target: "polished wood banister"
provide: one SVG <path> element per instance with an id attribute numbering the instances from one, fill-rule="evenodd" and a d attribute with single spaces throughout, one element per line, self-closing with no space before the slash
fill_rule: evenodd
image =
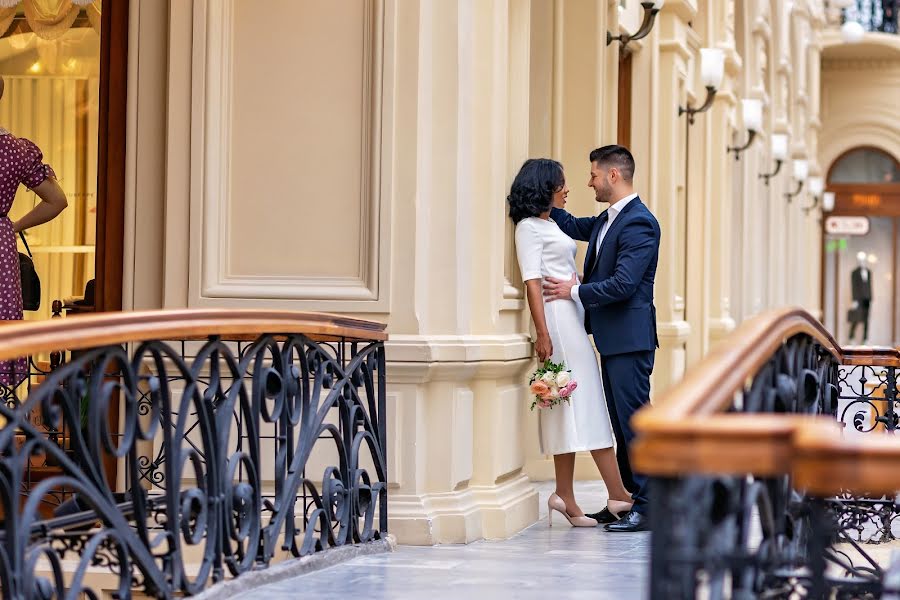
<path id="1" fill-rule="evenodd" d="M 763 366 L 788 337 L 799 334 L 807 334 L 836 356 L 841 357 L 840 347 L 827 330 L 810 314 L 800 308 L 786 308 L 769 312 L 747 320 L 718 345 L 703 359 L 686 373 L 682 381 L 672 387 L 655 400 L 654 405 L 643 410 L 635 416 L 635 423 L 639 427 L 645 423 L 658 419 L 665 421 L 693 416 L 712 414 L 719 411 L 732 401 L 733 395 L 742 388 L 749 378 Z"/>
<path id="2" fill-rule="evenodd" d="M 189 340 L 220 336 L 226 339 L 252 339 L 263 334 L 303 334 L 319 339 L 345 339 L 349 341 L 382 341 L 387 339 L 386 324 L 327 313 L 246 309 L 187 309 L 94 314 L 35 322 L 18 322 L 0 327 L 0 361 L 56 350 L 81 350 L 105 345 L 154 340 Z"/>
<path id="3" fill-rule="evenodd" d="M 900 439 L 894 436 L 842 437 L 839 424 L 831 418 L 780 414 L 747 414 L 722 412 L 787 339 L 799 334 L 806 334 L 833 355 L 839 364 L 900 367 L 900 350 L 884 347 L 841 347 L 820 322 L 802 309 L 787 308 L 769 312 L 747 320 L 689 371 L 681 381 L 635 415 L 633 422 L 638 435 L 630 450 L 636 470 L 655 476 L 710 474 L 735 475 L 749 473 L 760 476 L 792 473 L 798 486 L 818 494 L 834 494 L 844 490 L 890 493 L 900 488 L 900 472 L 893 468 L 900 460 Z M 897 477 L 885 477 L 886 470 L 897 471 Z"/>
<path id="4" fill-rule="evenodd" d="M 824 496 L 835 495 L 848 491 L 872 497 L 878 497 L 882 495 L 895 496 L 900 488 L 900 471 L 897 467 L 900 456 L 900 437 L 893 435 L 865 435 L 850 437 L 841 436 L 838 422 L 804 422 L 794 433 L 793 452 L 790 462 L 791 472 L 796 486 L 810 494 Z"/>
<path id="5" fill-rule="evenodd" d="M 841 362 L 845 365 L 865 365 L 889 367 L 900 367 L 900 352 L 897 348 L 887 347 L 873 347 L 851 346 L 842 348 L 841 353 Z"/>

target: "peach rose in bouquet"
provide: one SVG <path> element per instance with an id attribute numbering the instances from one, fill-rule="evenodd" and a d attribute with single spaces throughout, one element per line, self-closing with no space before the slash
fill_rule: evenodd
<path id="1" fill-rule="evenodd" d="M 550 388 L 547 384 L 539 380 L 532 383 L 530 387 L 532 393 L 538 396 L 542 396 L 550 392 Z"/>

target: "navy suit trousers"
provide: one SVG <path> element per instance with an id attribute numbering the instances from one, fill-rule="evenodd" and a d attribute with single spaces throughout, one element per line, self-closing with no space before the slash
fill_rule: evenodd
<path id="1" fill-rule="evenodd" d="M 650 378 L 654 365 L 655 351 L 640 351 L 629 353 L 601 356 L 602 378 L 611 422 L 617 444 L 617 460 L 625 487 L 631 492 L 634 502 L 633 511 L 640 513 L 646 513 L 648 499 L 647 478 L 632 471 L 627 452 L 635 437 L 635 433 L 631 425 L 631 419 L 635 412 L 650 401 Z"/>

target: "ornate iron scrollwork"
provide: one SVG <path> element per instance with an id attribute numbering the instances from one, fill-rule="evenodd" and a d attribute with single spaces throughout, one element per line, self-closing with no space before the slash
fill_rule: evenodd
<path id="1" fill-rule="evenodd" d="M 10 386 L 0 412 L 6 423 L 0 429 L 0 501 L 4 517 L 0 530 L 0 582 L 7 598 L 46 598 L 84 592 L 96 597 L 83 580 L 88 566 L 106 566 L 119 576 L 118 596 L 128 598 L 134 588 L 158 597 L 197 593 L 214 582 L 269 564 L 281 549 L 299 557 L 332 547 L 380 539 L 387 533 L 385 358 L 382 342 L 319 342 L 302 335 L 265 336 L 239 344 L 211 337 L 190 357 L 183 342 L 148 341 L 131 350 L 113 345 L 83 352 L 44 375 L 44 381 L 21 399 Z M 105 460 L 121 464 L 120 485 L 108 479 Z M 35 462 L 54 465 L 42 480 L 30 479 Z M 79 567 L 63 579 L 63 559 L 77 557 Z M 107 417 L 113 404 L 120 406 L 120 428 L 112 426 Z M 55 516 L 46 516 L 47 497 L 60 506 Z"/>
<path id="2" fill-rule="evenodd" d="M 677 478 L 653 478 L 651 494 L 653 499 L 651 598 L 783 598 L 806 597 L 812 586 L 811 545 L 815 543 L 818 523 L 805 495 L 794 488 L 790 477 L 755 478 L 751 476 L 721 477 L 692 476 Z M 808 336 L 799 335 L 789 339 L 735 396 L 729 411 L 744 413 L 836 414 L 838 403 L 838 367 L 832 356 Z"/>
<path id="3" fill-rule="evenodd" d="M 691 477 L 654 479 L 653 505 L 658 507 L 654 521 L 651 592 L 653 598 L 691 598 L 699 596 L 742 598 L 821 598 L 852 599 L 880 597 L 890 575 L 868 554 L 863 545 L 896 540 L 899 509 L 894 498 L 843 495 L 833 498 L 811 498 L 793 487 L 790 476 L 763 479 L 750 477 Z M 801 335 L 789 339 L 734 398 L 731 412 L 815 414 L 830 415 L 843 423 L 845 435 L 893 435 L 899 425 L 896 368 L 867 365 L 843 366 L 809 337 Z"/>

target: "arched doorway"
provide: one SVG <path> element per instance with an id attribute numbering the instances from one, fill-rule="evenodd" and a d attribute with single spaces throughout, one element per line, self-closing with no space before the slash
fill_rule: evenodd
<path id="1" fill-rule="evenodd" d="M 822 301 L 824 322 L 842 344 L 863 344 L 896 346 L 900 340 L 900 311 L 897 301 L 900 290 L 897 279 L 898 255 L 898 236 L 900 232 L 900 165 L 896 158 L 878 148 L 858 147 L 845 152 L 829 168 L 827 190 L 834 195 L 834 209 L 823 218 L 823 254 Z"/>

